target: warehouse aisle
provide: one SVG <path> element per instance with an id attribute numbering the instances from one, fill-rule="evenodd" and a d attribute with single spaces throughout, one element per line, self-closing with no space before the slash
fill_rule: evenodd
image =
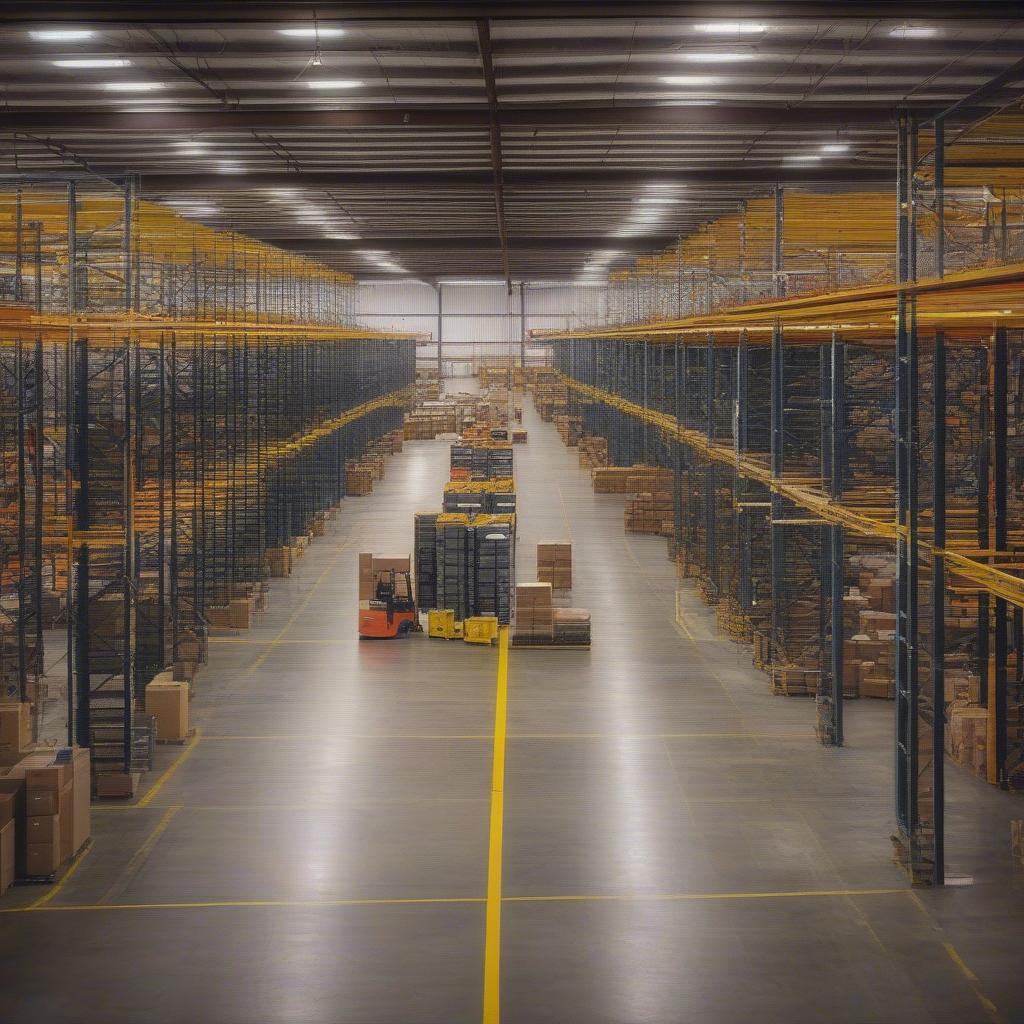
<path id="1" fill-rule="evenodd" d="M 573 540 L 576 603 L 592 610 L 594 642 L 591 652 L 515 651 L 509 657 L 500 947 L 501 1019 L 509 1024 L 576 1021 L 634 1024 L 844 1021 L 995 1021 L 982 998 L 1007 1006 L 983 967 L 1009 980 L 1021 902 L 995 868 L 973 888 L 913 895 L 889 858 L 891 705 L 864 701 L 850 708 L 848 747 L 828 752 L 814 743 L 809 702 L 771 697 L 743 648 L 714 636 L 712 616 L 688 590 L 675 603 L 675 582 L 661 539 L 623 535 L 621 497 L 593 494 L 587 474 L 527 403 L 528 446 L 516 450 L 520 516 L 518 576 L 532 579 L 537 540 Z M 0 980 L 8 997 L 4 1022 L 40 1020 L 104 1022 L 306 1022 L 380 1024 L 481 1021 L 497 650 L 439 641 L 361 644 L 355 638 L 356 552 L 410 549 L 413 511 L 437 506 L 448 465 L 446 444 L 409 443 L 371 497 L 347 501 L 329 537 L 317 542 L 288 581 L 275 581 L 269 612 L 245 637 L 215 641 L 193 705 L 201 736 L 186 749 L 165 747 L 137 806 L 97 808 L 94 849 L 59 890 L 18 889 L 8 906 L 48 900 L 34 911 L 0 915 Z M 975 801 L 969 843 L 956 852 L 976 872 L 995 862 L 977 833 L 979 812 L 999 818 L 998 795 L 960 775 L 950 779 L 953 816 Z"/>

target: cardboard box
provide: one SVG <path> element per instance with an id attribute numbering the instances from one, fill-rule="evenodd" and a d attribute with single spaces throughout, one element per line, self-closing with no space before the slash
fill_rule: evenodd
<path id="1" fill-rule="evenodd" d="M 147 684 L 145 695 L 146 714 L 156 718 L 156 739 L 177 741 L 187 738 L 189 730 L 188 684 L 184 682 L 154 682 Z"/>
<path id="2" fill-rule="evenodd" d="M 71 806 L 72 828 L 72 856 L 79 851 L 91 835 L 91 786 L 90 751 L 86 748 L 75 748 L 73 756 L 73 788 Z"/>
<path id="3" fill-rule="evenodd" d="M 25 841 L 30 845 L 40 843 L 44 844 L 52 843 L 56 834 L 59 843 L 61 831 L 61 818 L 59 814 L 31 815 L 25 819 Z"/>
<path id="4" fill-rule="evenodd" d="M 230 628 L 245 629 L 251 628 L 252 606 L 249 598 L 238 598 L 232 600 L 228 607 L 228 619 Z"/>
<path id="5" fill-rule="evenodd" d="M 16 827 L 15 822 L 12 820 L 0 827 L 0 896 L 6 893 L 14 881 L 16 873 L 16 846 L 15 837 Z"/>
<path id="6" fill-rule="evenodd" d="M 130 773 L 116 772 L 98 774 L 96 778 L 96 795 L 100 798 L 129 798 L 133 796 L 137 782 L 137 776 Z"/>
<path id="7" fill-rule="evenodd" d="M 60 836 L 58 830 L 49 841 L 26 844 L 26 875 L 31 876 L 45 876 L 53 874 L 59 867 L 61 863 L 60 852 Z"/>
<path id="8" fill-rule="evenodd" d="M 33 749 L 31 705 L 27 703 L 0 703 L 0 765 L 14 765 Z"/>
<path id="9" fill-rule="evenodd" d="M 26 795 L 26 816 L 55 815 L 59 809 L 59 793 L 51 790 L 27 790 Z"/>
<path id="10" fill-rule="evenodd" d="M 375 574 L 384 571 L 393 570 L 397 572 L 407 572 L 411 571 L 411 559 L 410 555 L 396 556 L 377 555 L 375 553 L 372 557 L 372 567 Z"/>
<path id="11" fill-rule="evenodd" d="M 51 763 L 44 766 L 35 766 L 27 767 L 25 771 L 25 779 L 30 800 L 33 792 L 45 791 L 59 794 L 71 777 L 71 763 L 55 764 Z"/>
<path id="12" fill-rule="evenodd" d="M 0 703 L 0 745 L 16 745 L 25 746 L 32 742 L 32 730 L 31 703 Z"/>
<path id="13" fill-rule="evenodd" d="M 74 794 L 73 790 L 74 780 L 70 779 L 61 794 L 60 807 L 57 817 L 59 821 L 60 858 L 61 864 L 70 859 L 75 851 L 73 847 L 74 831 Z"/>

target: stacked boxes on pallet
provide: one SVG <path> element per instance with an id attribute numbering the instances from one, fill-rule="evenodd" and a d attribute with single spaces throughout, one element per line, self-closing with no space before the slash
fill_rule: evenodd
<path id="1" fill-rule="evenodd" d="M 33 752 L 0 777 L 0 819 L 11 818 L 1 828 L 13 825 L 16 872 L 21 877 L 49 877 L 80 851 L 90 836 L 90 799 L 91 795 L 90 754 L 89 749 L 76 747 Z M 8 861 L 10 838 L 3 836 L 0 875 L 10 877 Z"/>
<path id="2" fill-rule="evenodd" d="M 607 466 L 609 461 L 608 441 L 605 437 L 585 435 L 578 440 L 579 463 L 582 468 L 588 468 L 592 469 Z"/>
<path id="3" fill-rule="evenodd" d="M 516 599 L 513 644 L 524 645 L 551 644 L 554 640 L 554 623 L 551 584 L 539 582 L 517 585 L 516 590 Z"/>
<path id="4" fill-rule="evenodd" d="M 558 646 L 589 646 L 591 641 L 591 618 L 588 610 L 580 608 L 554 608 L 552 612 L 553 624 L 553 643 Z"/>
<path id="5" fill-rule="evenodd" d="M 572 588 L 572 545 L 567 542 L 543 542 L 537 544 L 537 578 L 539 582 L 549 583 L 554 590 L 568 590 Z"/>

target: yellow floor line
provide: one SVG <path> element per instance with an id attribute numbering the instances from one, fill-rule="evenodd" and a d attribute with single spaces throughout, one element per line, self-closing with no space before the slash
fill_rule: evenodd
<path id="1" fill-rule="evenodd" d="M 166 784 L 176 773 L 192 753 L 200 741 L 201 737 L 200 729 L 196 729 L 193 737 L 174 761 L 147 792 L 134 806 L 141 808 L 147 807 L 154 799 Z"/>
<path id="2" fill-rule="evenodd" d="M 687 638 L 692 642 L 696 643 L 695 638 L 691 632 L 683 616 L 680 604 L 680 594 L 678 590 L 675 593 L 675 621 L 677 626 L 681 628 Z"/>
<path id="3" fill-rule="evenodd" d="M 340 741 L 349 740 L 483 740 L 492 741 L 492 734 L 332 734 L 333 738 Z M 214 735 L 203 733 L 203 742 L 216 741 L 291 741 L 309 743 L 309 734 L 253 735 L 232 735 L 224 734 Z"/>
<path id="4" fill-rule="evenodd" d="M 349 547 L 352 541 L 347 539 L 337 550 L 335 555 L 319 575 L 305 598 L 294 611 L 277 635 L 271 640 L 266 649 L 248 668 L 245 672 L 246 676 L 255 673 L 282 641 L 285 635 L 294 623 L 304 612 L 319 587 L 329 574 L 335 570 L 343 552 Z"/>
<path id="5" fill-rule="evenodd" d="M 38 911 L 63 912 L 81 911 L 156 910 L 299 907 L 324 908 L 352 906 L 487 904 L 487 919 L 490 924 L 492 896 L 406 898 L 344 899 L 295 899 L 205 900 L 142 903 L 50 904 L 38 907 Z M 657 902 L 673 903 L 707 901 L 741 901 L 783 899 L 816 899 L 907 895 L 908 889 L 881 888 L 829 890 L 645 894 L 639 893 L 605 894 L 501 896 L 497 903 L 568 903 Z M 21 913 L 37 909 L 32 906 L 0 908 L 0 914 Z M 485 995 L 498 996 L 496 973 L 492 979 L 494 988 L 488 987 L 485 979 Z M 497 1003 L 493 1004 L 493 1012 L 497 1012 Z M 499 964 L 494 961 L 495 972 Z M 498 1018 L 490 1018 L 489 1024 Z"/>
<path id="6" fill-rule="evenodd" d="M 599 895 L 589 894 L 504 897 L 504 902 L 527 903 L 583 902 L 675 902 L 780 899 L 809 898 L 829 898 L 892 895 L 906 895 L 908 889 L 892 888 L 874 889 L 810 890 L 694 893 L 647 894 L 632 893 Z"/>
<path id="7" fill-rule="evenodd" d="M 976 997 L 992 1021 L 996 1024 L 1003 1024 L 1004 1019 L 997 1006 L 981 991 L 979 979 L 965 962 L 951 943 L 945 942 L 943 946 L 949 957 L 961 972 L 969 983 Z"/>
<path id="8" fill-rule="evenodd" d="M 473 897 L 407 898 L 383 899 L 343 899 L 289 900 L 285 899 L 185 901 L 157 903 L 66 904 L 41 906 L 37 909 L 30 906 L 18 907 L 0 907 L 0 915 L 33 912 L 88 912 L 144 910 L 181 910 L 231 908 L 327 908 L 336 907 L 468 904 L 485 904 L 486 896 Z"/>
<path id="9" fill-rule="evenodd" d="M 182 808 L 181 803 L 168 806 L 153 829 L 105 893 L 100 902 L 105 904 L 110 902 L 121 894 L 148 858 L 157 843 L 170 824 L 172 820 Z"/>
<path id="10" fill-rule="evenodd" d="M 77 872 L 81 865 L 92 849 L 91 841 L 73 863 L 65 874 L 44 894 L 24 909 L 31 910 L 44 907 L 57 896 Z"/>
<path id="11" fill-rule="evenodd" d="M 507 716 L 508 660 L 508 626 L 503 626 L 500 631 L 495 706 L 490 814 L 487 893 L 485 932 L 483 1011 L 483 1024 L 498 1024 L 500 1017 L 500 941 L 502 886 L 502 863 L 505 757 Z"/>

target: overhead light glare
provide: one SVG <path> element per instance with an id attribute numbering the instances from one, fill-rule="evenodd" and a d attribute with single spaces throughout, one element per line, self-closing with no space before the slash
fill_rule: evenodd
<path id="1" fill-rule="evenodd" d="M 792 155 L 788 155 L 783 157 L 784 162 L 799 163 L 809 163 L 820 162 L 821 158 L 819 155 L 809 154 L 796 154 Z"/>
<path id="2" fill-rule="evenodd" d="M 38 30 L 29 32 L 30 37 L 36 41 L 49 42 L 56 42 L 79 41 L 92 38 L 94 34 L 92 30 L 68 29 L 61 29 L 57 30 Z"/>
<path id="3" fill-rule="evenodd" d="M 331 38 L 343 36 L 345 33 L 343 29 L 331 27 L 314 26 L 312 27 L 296 27 L 278 30 L 278 34 L 288 37 L 297 38 L 307 38 L 311 39 L 324 38 Z"/>
<path id="4" fill-rule="evenodd" d="M 674 75 L 670 76 L 662 76 L 660 80 L 665 84 L 681 86 L 698 86 L 715 84 L 718 80 L 716 77 L 703 75 Z"/>
<path id="5" fill-rule="evenodd" d="M 241 173 L 245 170 L 241 164 L 228 162 L 222 162 L 217 165 L 217 169 L 219 173 L 230 174 Z"/>
<path id="6" fill-rule="evenodd" d="M 834 143 L 821 146 L 822 152 L 835 154 L 848 152 L 851 149 L 850 144 L 844 143 Z"/>
<path id="7" fill-rule="evenodd" d="M 349 89 L 361 87 L 364 83 L 360 80 L 344 79 L 311 79 L 306 82 L 307 86 L 312 89 Z"/>
<path id="8" fill-rule="evenodd" d="M 96 69 L 126 67 L 131 65 L 131 61 L 127 59 L 113 58 L 84 58 L 80 59 L 69 59 L 53 60 L 53 65 L 60 68 L 77 69 Z"/>
<path id="9" fill-rule="evenodd" d="M 163 83 L 150 81 L 111 82 L 103 84 L 103 88 L 108 91 L 121 92 L 147 92 L 156 91 L 164 88 Z"/>
<path id="10" fill-rule="evenodd" d="M 680 204 L 683 200 L 679 198 L 671 196 L 663 196 L 655 194 L 655 195 L 641 196 L 634 198 L 633 203 L 640 205 L 650 205 L 654 206 L 673 205 Z"/>
<path id="11" fill-rule="evenodd" d="M 931 38 L 937 35 L 938 29 L 932 26 L 898 26 L 890 31 L 889 35 L 896 38 L 911 39 L 916 39 Z"/>
<path id="12" fill-rule="evenodd" d="M 711 63 L 740 62 L 753 59 L 754 54 L 746 52 L 719 52 L 697 51 L 681 55 L 682 59 L 690 62 Z"/>
<path id="13" fill-rule="evenodd" d="M 695 30 L 709 34 L 723 34 L 748 35 L 764 33 L 768 30 L 769 25 L 762 23 L 743 21 L 733 21 L 729 22 L 717 22 L 697 24 Z"/>

